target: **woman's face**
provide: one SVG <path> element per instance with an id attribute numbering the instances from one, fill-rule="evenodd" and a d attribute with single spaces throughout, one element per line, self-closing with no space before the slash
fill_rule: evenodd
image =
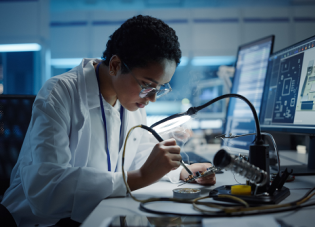
<path id="1" fill-rule="evenodd" d="M 156 99 L 156 95 L 147 96 L 143 98 L 139 98 L 139 94 L 142 89 L 139 84 L 143 86 L 150 85 L 148 86 L 153 87 L 159 89 L 159 86 L 169 82 L 174 74 L 176 67 L 175 61 L 171 61 L 166 59 L 159 63 L 153 63 L 149 65 L 145 68 L 136 68 L 132 69 L 128 74 L 122 74 L 120 69 L 117 74 L 113 79 L 113 83 L 114 89 L 120 102 L 124 107 L 130 111 L 135 111 L 139 108 L 144 108 L 150 101 L 154 103 Z M 123 64 L 122 62 L 119 64 Z"/>

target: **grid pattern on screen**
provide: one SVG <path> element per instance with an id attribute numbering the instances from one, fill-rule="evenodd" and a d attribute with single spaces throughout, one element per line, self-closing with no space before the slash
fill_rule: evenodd
<path id="1" fill-rule="evenodd" d="M 314 118 L 315 104 L 315 47 L 315 36 L 293 45 L 277 52 L 270 56 L 269 61 L 263 100 L 260 119 L 262 130 L 269 131 L 278 131 L 307 134 L 314 134 L 315 122 Z"/>

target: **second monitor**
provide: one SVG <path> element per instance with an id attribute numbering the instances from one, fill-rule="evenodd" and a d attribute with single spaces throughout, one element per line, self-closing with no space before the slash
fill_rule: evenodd
<path id="1" fill-rule="evenodd" d="M 269 36 L 247 44 L 240 46 L 237 55 L 237 61 L 235 67 L 235 73 L 231 93 L 237 93 L 247 98 L 254 106 L 259 117 L 260 108 L 268 62 L 269 56 L 273 48 L 274 36 Z M 225 133 L 227 135 L 231 134 L 236 135 L 255 133 L 255 124 L 252 112 L 248 106 L 243 100 L 231 98 L 229 104 L 226 118 Z M 232 153 L 243 153 L 248 154 L 249 150 L 249 145 L 254 141 L 254 136 L 247 136 L 234 139 L 226 139 L 222 142 L 222 146 L 228 149 Z"/>

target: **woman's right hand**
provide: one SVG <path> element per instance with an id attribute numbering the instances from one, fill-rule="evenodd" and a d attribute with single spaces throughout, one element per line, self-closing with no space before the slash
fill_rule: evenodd
<path id="1" fill-rule="evenodd" d="M 175 139 L 169 139 L 159 143 L 155 145 L 151 153 L 146 161 L 141 168 L 137 172 L 137 174 L 132 171 L 128 173 L 128 184 L 131 190 L 135 190 L 139 188 L 147 186 L 155 182 L 161 178 L 166 174 L 172 170 L 177 169 L 180 165 L 180 160 L 182 159 L 180 153 L 180 147 L 176 143 Z"/>
<path id="2" fill-rule="evenodd" d="M 148 158 L 144 164 L 140 169 L 141 172 L 145 180 L 150 179 L 152 183 L 160 179 L 166 174 L 172 170 L 177 169 L 180 165 L 180 160 L 182 159 L 180 153 L 180 147 L 176 145 L 175 139 L 169 139 L 156 144 Z"/>

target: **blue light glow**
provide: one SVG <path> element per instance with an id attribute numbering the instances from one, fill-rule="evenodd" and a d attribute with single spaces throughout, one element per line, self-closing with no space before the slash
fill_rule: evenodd
<path id="1" fill-rule="evenodd" d="M 234 56 L 203 56 L 201 57 L 194 57 L 192 60 L 191 64 L 194 66 L 212 66 L 229 65 L 234 64 L 234 63 L 236 59 Z"/>
<path id="2" fill-rule="evenodd" d="M 0 52 L 16 52 L 33 51 L 40 51 L 42 46 L 36 43 L 27 43 L 25 44 L 0 44 Z"/>
<path id="3" fill-rule="evenodd" d="M 56 68 L 72 68 L 80 64 L 82 60 L 82 58 L 61 58 L 59 59 L 51 59 L 51 66 L 54 66 Z"/>

